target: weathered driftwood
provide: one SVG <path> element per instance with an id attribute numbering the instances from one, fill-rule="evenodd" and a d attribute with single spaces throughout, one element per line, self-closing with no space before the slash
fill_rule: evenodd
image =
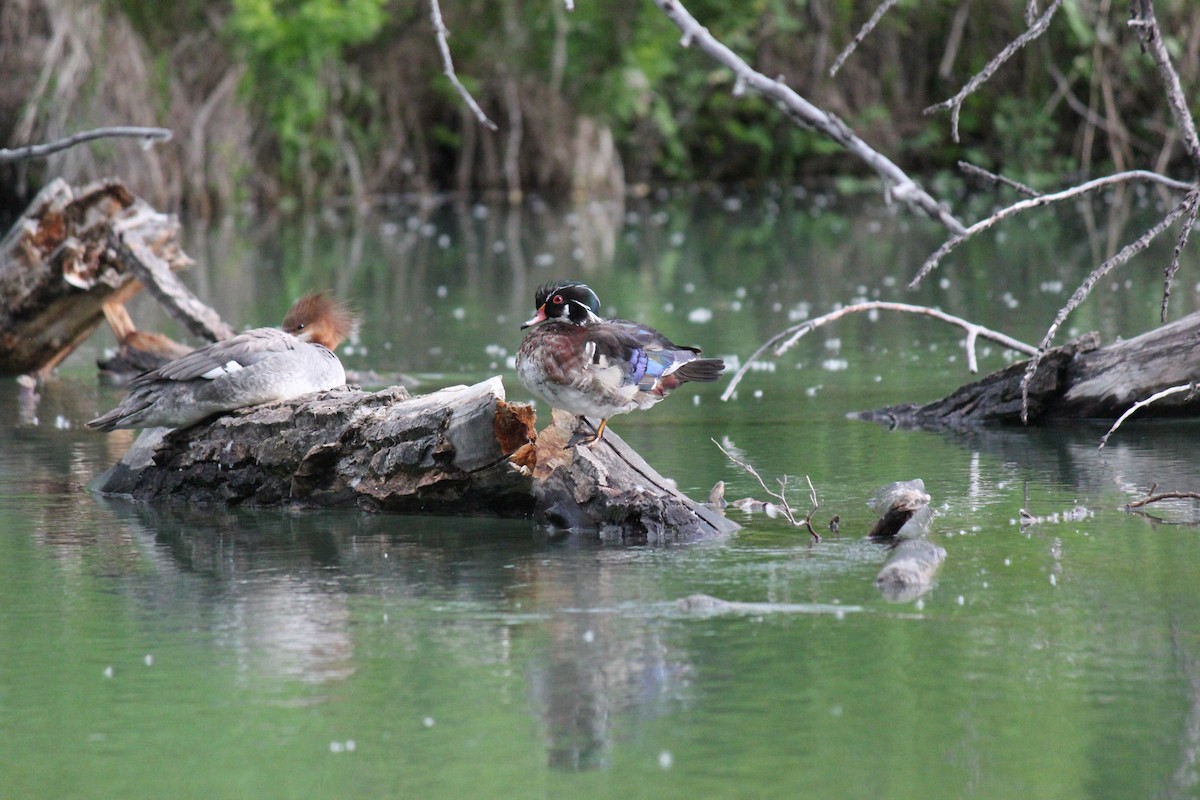
<path id="1" fill-rule="evenodd" d="M 1098 347 L 1095 333 L 1046 352 L 1029 387 L 1029 420 L 1034 423 L 1062 419 L 1114 419 L 1137 401 L 1168 388 L 1200 380 L 1200 311 L 1131 339 Z M 986 424 L 1021 424 L 1021 383 L 1027 362 L 1022 361 L 963 387 L 943 399 L 923 405 L 905 404 L 857 414 L 859 418 L 875 420 L 901 427 L 942 428 L 968 428 Z M 1146 408 L 1144 416 L 1195 415 L 1200 412 L 1200 394 L 1181 392 Z"/>
<path id="2" fill-rule="evenodd" d="M 318 507 L 443 514 L 533 515 L 557 527 L 593 531 L 606 541 L 659 542 L 702 539 L 729 534 L 738 525 L 684 497 L 610 431 L 598 448 L 562 449 L 570 428 L 556 423 L 537 436 L 532 406 L 507 403 L 499 377 L 468 387 L 454 387 L 413 398 L 400 386 L 372 394 L 350 386 L 291 401 L 244 409 L 183 430 L 143 432 L 126 456 L 93 485 L 99 492 L 131 495 L 139 500 L 238 505 Z"/>
<path id="3" fill-rule="evenodd" d="M 140 258 L 150 258 L 165 272 L 191 264 L 178 246 L 178 222 L 173 218 L 156 212 L 117 181 L 99 181 L 75 191 L 58 179 L 42 190 L 22 217 L 0 241 L 0 376 L 49 372 L 101 323 L 104 304 L 124 301 L 139 290 L 130 254 L 136 251 Z"/>
<path id="4" fill-rule="evenodd" d="M 890 483 L 877 491 L 867 505 L 881 516 L 867 535 L 874 539 L 889 539 L 897 537 L 911 538 L 924 535 L 932 518 L 932 511 L 929 507 L 931 496 L 927 493 L 922 479 Z"/>
<path id="5" fill-rule="evenodd" d="M 875 579 L 876 587 L 884 598 L 892 602 L 908 602 L 916 599 L 928 592 L 933 587 L 933 580 L 946 556 L 946 550 L 924 538 L 904 539 L 895 545 L 887 561 Z"/>

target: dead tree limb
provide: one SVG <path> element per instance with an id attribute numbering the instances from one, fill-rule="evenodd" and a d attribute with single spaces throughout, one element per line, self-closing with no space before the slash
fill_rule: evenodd
<path id="1" fill-rule="evenodd" d="M 851 41 L 835 59 L 829 71 L 830 78 L 835 76 L 844 63 L 861 43 L 874 29 L 886 13 L 900 1 L 898 0 L 883 0 L 866 23 L 860 29 Z"/>
<path id="2" fill-rule="evenodd" d="M 36 144 L 13 149 L 0 149 L 0 165 L 28 159 L 43 158 L 79 144 L 98 139 L 119 137 L 138 138 L 143 140 L 143 146 L 147 147 L 154 142 L 166 142 L 172 138 L 172 131 L 166 128 L 146 127 L 115 126 L 99 128 L 81 132 L 50 143 Z"/>
<path id="3" fill-rule="evenodd" d="M 100 181 L 75 190 L 59 179 L 46 186 L 0 242 L 0 375 L 43 374 L 52 369 L 101 324 L 105 304 L 124 301 L 141 289 L 128 253 L 113 247 L 114 228 L 124 225 L 125 236 L 144 242 L 144 249 L 168 270 L 180 269 L 192 263 L 179 247 L 179 224 L 174 218 L 153 210 L 118 181 Z"/>
<path id="4" fill-rule="evenodd" d="M 445 25 L 438 0 L 429 0 L 431 17 L 435 31 L 436 39 L 443 64 L 443 72 L 480 124 L 492 131 L 498 130 L 498 125 L 488 118 L 470 93 L 458 78 L 453 63 L 448 43 L 449 32 Z"/>
<path id="5" fill-rule="evenodd" d="M 610 430 L 598 448 L 566 448 L 574 419 L 535 432 L 532 405 L 506 403 L 502 381 L 498 377 L 470 386 L 452 387 L 414 398 L 399 386 L 371 394 L 350 386 L 287 401 L 243 409 L 185 429 L 144 431 L 120 462 L 95 483 L 97 491 L 158 503 L 173 502 L 270 507 L 287 506 L 458 515 L 534 516 L 556 528 L 586 532 L 607 541 L 664 543 L 724 536 L 737 529 L 737 524 L 683 496 Z"/>
<path id="6" fill-rule="evenodd" d="M 854 133 L 844 121 L 814 105 L 779 79 L 772 79 L 753 69 L 744 60 L 716 38 L 694 18 L 679 0 L 655 0 L 656 4 L 682 32 L 681 46 L 688 47 L 694 43 L 704 53 L 734 73 L 734 96 L 741 96 L 748 88 L 775 102 L 792 121 L 804 127 L 814 129 L 828 137 L 869 166 L 880 176 L 888 190 L 889 196 L 923 212 L 954 233 L 962 232 L 963 226 L 944 205 L 938 202 L 892 161 L 872 148 Z"/>
<path id="7" fill-rule="evenodd" d="M 1154 493 L 1153 488 L 1149 494 L 1140 500 L 1130 502 L 1121 507 L 1127 510 L 1141 508 L 1148 505 L 1159 502 L 1172 499 L 1185 499 L 1200 500 L 1200 493 L 1188 491 L 1178 491 Z"/>
<path id="8" fill-rule="evenodd" d="M 968 333 L 964 343 L 970 372 L 978 373 L 978 366 L 975 348 L 979 336 L 992 341 L 1009 349 L 1028 355 L 1036 355 L 1037 349 L 1004 334 L 934 308 L 883 301 L 870 301 L 847 306 L 822 316 L 788 328 L 772 337 L 757 350 L 740 366 L 721 396 L 721 400 L 726 401 L 732 397 L 738 385 L 746 374 L 764 353 L 774 347 L 774 357 L 781 356 L 806 334 L 849 314 L 877 310 L 890 310 L 927 316 L 962 327 Z"/>
<path id="9" fill-rule="evenodd" d="M 968 81 L 956 95 L 942 102 L 924 109 L 924 114 L 930 114 L 940 110 L 949 109 L 951 113 L 951 129 L 953 141 L 959 143 L 959 119 L 963 102 L 984 83 L 1019 50 L 1040 36 L 1045 32 L 1063 0 L 1054 0 L 1041 16 L 1032 22 L 1027 30 L 1011 42 L 978 73 Z"/>
<path id="10" fill-rule="evenodd" d="M 766 494 L 778 501 L 778 511 L 795 527 L 804 527 L 809 533 L 814 543 L 820 543 L 821 537 L 812 524 L 812 518 L 820 507 L 815 488 L 809 476 L 804 476 L 808 486 L 811 508 L 804 517 L 800 518 L 787 499 L 786 495 L 789 479 L 787 475 L 776 479 L 779 486 L 779 491 L 770 489 L 753 465 L 734 456 L 714 439 L 710 439 L 730 461 L 756 480 Z"/>
<path id="11" fill-rule="evenodd" d="M 1109 439 L 1126 420 L 1139 410 L 1167 397 L 1184 392 L 1194 393 L 1198 385 L 1191 383 L 1167 388 L 1135 403 L 1123 412 L 1106 433 L 1102 436 L 1097 449 L 1102 450 L 1106 445 Z"/>
<path id="12" fill-rule="evenodd" d="M 1115 255 L 1104 262 L 1092 272 L 1076 290 L 1066 304 L 1058 313 L 1043 338 L 1039 346 L 1039 352 L 1030 359 L 1022 383 L 1022 397 L 1027 398 L 1030 384 L 1038 368 L 1041 355 L 1053 340 L 1058 330 L 1069 314 L 1083 302 L 1101 278 L 1113 270 L 1123 265 L 1136 255 L 1146 249 L 1153 240 L 1175 222 L 1178 218 L 1186 213 L 1192 193 L 1161 220 L 1136 240 L 1127 245 Z M 1028 421 L 1028 409 L 1022 413 L 1022 422 Z"/>
<path id="13" fill-rule="evenodd" d="M 1050 194 L 1042 194 L 1012 204 L 973 224 L 946 241 L 927 259 L 908 285 L 910 289 L 916 288 L 941 262 L 951 252 L 970 238 L 1023 211 L 1065 201 L 1113 185 L 1137 181 L 1146 181 L 1160 184 L 1169 188 L 1187 192 L 1195 188 L 1195 184 L 1176 180 L 1147 170 L 1133 170 L 1099 178 Z"/>

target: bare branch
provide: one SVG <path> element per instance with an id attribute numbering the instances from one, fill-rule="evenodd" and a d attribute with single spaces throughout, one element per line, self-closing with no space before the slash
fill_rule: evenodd
<path id="1" fill-rule="evenodd" d="M 1143 507 L 1150 504 L 1170 499 L 1187 499 L 1200 500 L 1200 493 L 1188 491 L 1174 491 L 1170 492 L 1154 493 L 1152 489 L 1150 493 L 1143 499 L 1125 504 L 1122 508 L 1129 510 Z"/>
<path id="2" fill-rule="evenodd" d="M 779 502 L 779 511 L 794 527 L 805 527 L 813 539 L 814 543 L 818 543 L 822 540 L 820 535 L 813 526 L 811 521 L 813 516 L 820 506 L 815 489 L 810 479 L 806 474 L 805 479 L 809 488 L 809 495 L 812 506 L 809 512 L 802 519 L 798 518 L 796 512 L 790 505 L 786 497 L 786 493 L 789 477 L 785 475 L 776 479 L 780 487 L 778 492 L 771 490 L 757 471 L 752 465 L 735 457 L 714 439 L 710 439 L 722 452 L 728 459 L 756 480 L 765 493 Z"/>
<path id="3" fill-rule="evenodd" d="M 436 38 L 443 63 L 443 71 L 467 106 L 473 113 L 480 124 L 492 131 L 498 130 L 498 126 L 488 118 L 468 91 L 459 80 L 455 71 L 448 43 L 449 32 L 444 23 L 440 9 L 439 0 L 430 0 L 431 16 L 436 34 Z"/>
<path id="4" fill-rule="evenodd" d="M 116 126 L 98 128 L 78 133 L 51 143 L 31 145 L 13 149 L 0 149 L 0 165 L 27 159 L 43 158 L 81 143 L 103 138 L 125 137 L 142 139 L 144 148 L 157 141 L 169 141 L 172 137 L 172 131 L 167 128 Z"/>
<path id="5" fill-rule="evenodd" d="M 965 161 L 959 160 L 957 165 L 962 171 L 995 183 L 1006 185 L 1025 195 L 1033 197 L 1041 196 L 1041 193 L 1017 181 L 989 171 Z"/>
<path id="6" fill-rule="evenodd" d="M 1198 384 L 1190 383 L 1168 388 L 1139 401 L 1122 413 L 1106 433 L 1102 437 L 1098 446 L 1098 450 L 1102 450 L 1106 445 L 1109 439 L 1126 420 L 1139 410 L 1166 397 L 1185 392 L 1194 393 Z"/>
<path id="7" fill-rule="evenodd" d="M 830 78 L 835 76 L 845 62 L 858 46 L 870 33 L 877 25 L 887 11 L 897 4 L 900 0 L 884 0 L 858 32 L 854 38 L 836 58 L 829 71 Z"/>
<path id="8" fill-rule="evenodd" d="M 1185 200 L 1187 208 L 1183 223 L 1178 236 L 1171 260 L 1164 272 L 1164 285 L 1160 320 L 1165 323 L 1167 319 L 1169 300 L 1174 277 L 1179 268 L 1181 252 L 1186 246 L 1200 210 L 1200 189 L 1194 189 Z"/>
<path id="9" fill-rule="evenodd" d="M 1030 359 L 1021 383 L 1022 403 L 1022 421 L 1028 423 L 1028 392 L 1030 383 L 1038 368 L 1043 353 L 1052 341 L 1059 328 L 1071 311 L 1078 307 L 1089 294 L 1099 280 L 1114 269 L 1128 262 L 1131 258 L 1147 248 L 1154 239 L 1184 214 L 1187 204 L 1186 198 L 1154 226 L 1148 230 L 1137 240 L 1125 246 L 1122 250 L 1095 269 L 1076 290 L 1065 306 L 1061 309 L 1040 343 L 1038 353 Z"/>
<path id="10" fill-rule="evenodd" d="M 1154 60 L 1160 80 L 1167 94 L 1169 105 L 1182 136 L 1185 148 L 1196 170 L 1200 175 L 1200 138 L 1186 98 L 1183 92 L 1178 74 L 1172 64 L 1154 12 L 1152 0 L 1135 0 L 1132 4 L 1132 18 L 1129 23 L 1139 35 Z"/>
<path id="11" fill-rule="evenodd" d="M 1145 170 L 1135 170 L 1102 177 L 1052 194 L 1045 194 L 1015 203 L 972 225 L 959 234 L 946 241 L 929 257 L 909 284 L 909 288 L 916 288 L 927 275 L 935 269 L 944 257 L 961 244 L 973 236 L 992 227 L 997 223 L 1022 211 L 1067 200 L 1107 186 L 1130 181 L 1143 180 L 1157 183 L 1170 188 L 1186 191 L 1195 190 L 1195 184 L 1187 183 Z"/>
<path id="12" fill-rule="evenodd" d="M 775 102 L 790 119 L 803 127 L 813 128 L 831 139 L 872 168 L 889 188 L 890 196 L 922 211 L 956 234 L 964 228 L 955 217 L 893 162 L 860 139 L 841 119 L 815 106 L 780 80 L 769 78 L 753 69 L 739 56 L 718 40 L 689 13 L 679 0 L 655 0 L 656 4 L 682 32 L 681 46 L 687 47 L 694 43 L 707 55 L 733 72 L 735 97 L 750 89 Z"/>
<path id="13" fill-rule="evenodd" d="M 768 350 L 775 347 L 774 356 L 781 356 L 801 338 L 809 332 L 850 314 L 874 310 L 886 310 L 925 315 L 963 328 L 967 333 L 965 344 L 969 369 L 972 373 L 979 372 L 974 346 L 980 335 L 1009 349 L 1031 356 L 1038 352 L 1036 348 L 1000 333 L 939 310 L 923 306 L 883 301 L 870 301 L 844 307 L 787 329 L 774 336 L 756 350 L 736 372 L 721 396 L 721 400 L 726 401 L 731 398 L 741 380 L 755 362 Z"/>
<path id="14" fill-rule="evenodd" d="M 930 114 L 938 110 L 951 109 L 952 137 L 954 142 L 959 142 L 959 119 L 962 105 L 966 98 L 984 83 L 1020 49 L 1044 33 L 1063 0 L 1054 0 L 1042 15 L 1035 20 L 1023 34 L 1011 42 L 978 73 L 953 97 L 925 109 L 924 114 Z"/>

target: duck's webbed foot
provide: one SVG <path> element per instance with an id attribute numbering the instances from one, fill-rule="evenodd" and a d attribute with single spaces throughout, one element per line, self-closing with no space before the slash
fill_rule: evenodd
<path id="1" fill-rule="evenodd" d="M 591 425 L 584 416 L 579 418 L 582 424 L 580 429 L 575 432 L 567 443 L 567 447 L 575 447 L 581 444 L 587 444 L 590 448 L 594 449 L 600 442 L 607 425 L 607 419 L 603 419 L 598 428 L 593 429 Z"/>

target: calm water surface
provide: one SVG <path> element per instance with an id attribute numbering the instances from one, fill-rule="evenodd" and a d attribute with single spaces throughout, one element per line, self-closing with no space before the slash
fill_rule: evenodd
<path id="1" fill-rule="evenodd" d="M 230 509 L 160 509 L 91 495 L 87 484 L 125 450 L 131 437 L 88 433 L 81 424 L 120 396 L 98 384 L 90 361 L 112 341 L 99 332 L 32 404 L 10 380 L 0 386 L 0 798 L 514 798 L 518 797 L 1107 798 L 1196 797 L 1200 730 L 1200 532 L 1188 503 L 1132 514 L 1119 509 L 1151 488 L 1200 490 L 1199 426 L 1189 423 L 1129 424 L 1098 454 L 1103 425 L 958 434 L 894 431 L 844 418 L 847 411 L 940 396 L 968 379 L 957 332 L 925 320 L 884 315 L 845 319 L 749 374 L 732 403 L 718 401 L 721 386 L 682 391 L 651 412 L 617 419 L 613 428 L 697 499 L 723 479 L 731 497 L 763 494 L 709 439 L 751 461 L 766 478 L 810 476 L 819 494 L 818 524 L 840 515 L 841 531 L 816 544 L 781 520 L 736 514 L 744 529 L 727 542 L 664 548 L 619 548 L 554 537 L 527 522 Z M 936 229 L 874 207 L 832 211 L 826 199 L 795 192 L 739 196 L 675 196 L 621 206 L 402 209 L 355 222 L 336 220 L 191 232 L 192 284 L 235 325 L 274 324 L 301 290 L 331 285 L 362 308 L 367 324 L 344 358 L 351 369 L 412 374 L 426 389 L 503 374 L 512 399 L 525 399 L 510 366 L 536 284 L 561 275 L 586 277 L 612 313 L 640 318 L 735 364 L 781 327 L 861 297 L 929 303 L 1034 342 L 1093 262 L 1111 250 L 1110 222 L 1127 236 L 1143 229 L 1107 207 L 1014 224 L 956 256 L 918 293 L 902 287 L 939 240 Z M 883 483 L 921 477 L 935 500 L 934 538 L 949 553 L 934 589 L 915 602 L 889 603 L 872 583 L 887 553 L 862 537 L 874 520 L 865 503 Z M 1161 267 L 1149 258 L 1107 283 L 1067 326 L 1127 337 L 1155 324 Z M 782 604 L 780 614 L 687 614 L 676 601 L 699 591 L 728 600 Z M 1045 516 L 1080 506 L 1084 518 L 1021 527 L 1020 508 Z M 1197 307 L 1194 273 L 1174 292 L 1175 315 Z M 138 301 L 136 319 L 182 337 L 149 302 Z M 995 346 L 980 355 L 984 371 L 1007 363 Z M 788 496 L 806 511 L 806 490 Z"/>

